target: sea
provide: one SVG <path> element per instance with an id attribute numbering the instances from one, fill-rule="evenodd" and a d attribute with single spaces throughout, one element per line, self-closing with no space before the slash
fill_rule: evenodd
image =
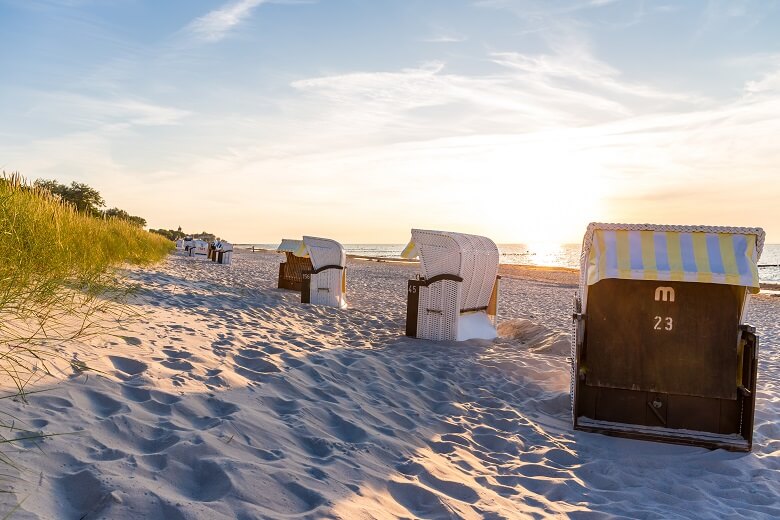
<path id="1" fill-rule="evenodd" d="M 579 268 L 581 249 L 581 244 L 498 244 L 500 255 L 500 263 L 509 264 Z M 759 262 L 759 276 L 761 281 L 767 283 L 780 283 L 780 244 L 766 244 L 761 258 Z M 345 250 L 349 254 L 378 258 L 399 258 L 406 244 L 344 244 Z M 236 247 L 255 247 L 265 249 L 276 249 L 279 244 L 237 244 Z"/>

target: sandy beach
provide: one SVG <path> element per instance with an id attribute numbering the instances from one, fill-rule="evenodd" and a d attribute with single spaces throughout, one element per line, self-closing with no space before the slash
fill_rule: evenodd
<path id="1" fill-rule="evenodd" d="M 593 518 L 780 518 L 780 297 L 760 294 L 752 299 L 749 322 L 757 327 L 761 344 L 754 450 L 747 454 L 627 440 L 571 430 L 568 366 L 571 302 L 579 276 L 575 271 L 503 265 L 499 307 L 499 340 L 437 343 L 404 337 L 406 282 L 415 272 L 415 264 L 348 260 L 348 310 L 299 304 L 297 293 L 275 289 L 280 254 L 239 251 L 230 267 L 174 256 L 157 267 L 130 270 L 128 276 L 140 286 L 129 302 L 136 316 L 115 333 L 61 345 L 61 355 L 85 362 L 96 371 L 74 373 L 70 369 L 37 384 L 43 390 L 5 408 L 25 428 L 64 435 L 19 443 L 13 456 L 18 468 L 14 493 L 3 498 L 7 510 L 22 501 L 13 519 L 214 519 L 339 518 L 343 519 L 428 518 L 506 519 L 550 517 Z"/>

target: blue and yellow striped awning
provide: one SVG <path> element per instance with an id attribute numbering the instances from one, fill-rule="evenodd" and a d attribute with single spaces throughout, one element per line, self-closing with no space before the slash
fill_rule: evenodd
<path id="1" fill-rule="evenodd" d="M 600 229 L 593 229 L 592 242 L 583 266 L 587 269 L 587 285 L 592 285 L 603 279 L 611 278 L 628 279 L 686 281 L 744 286 L 754 293 L 759 292 L 757 234 L 746 233 Z"/>

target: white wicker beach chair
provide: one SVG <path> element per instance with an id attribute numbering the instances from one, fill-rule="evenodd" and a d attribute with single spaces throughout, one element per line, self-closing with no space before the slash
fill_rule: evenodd
<path id="1" fill-rule="evenodd" d="M 759 290 L 757 263 L 763 247 L 764 233 L 760 228 L 612 224 L 590 223 L 583 241 L 579 292 L 575 297 L 572 341 L 571 396 L 574 429 L 627 437 L 749 452 L 752 445 L 758 351 L 758 340 L 754 328 L 744 324 L 749 296 Z"/>
<path id="2" fill-rule="evenodd" d="M 177 253 L 183 251 L 185 246 L 184 241 L 183 239 L 178 239 L 175 241 Z"/>
<path id="3" fill-rule="evenodd" d="M 215 243 L 215 250 L 213 256 L 213 261 L 220 264 L 226 265 L 230 265 L 232 262 L 233 249 L 233 245 L 229 242 L 220 240 Z"/>
<path id="4" fill-rule="evenodd" d="M 412 229 L 411 241 L 402 256 L 412 258 L 420 256 L 421 277 L 408 283 L 407 323 L 406 332 L 408 336 L 434 340 L 455 340 L 460 341 L 475 338 L 491 339 L 496 337 L 495 318 L 497 309 L 499 252 L 494 242 L 485 237 L 460 233 Z"/>
<path id="5" fill-rule="evenodd" d="M 345 308 L 347 307 L 346 294 L 346 256 L 343 246 L 334 240 L 314 237 L 304 236 L 303 241 L 307 253 L 311 261 L 313 269 L 303 273 L 303 280 L 301 292 L 301 302 Z"/>
<path id="6" fill-rule="evenodd" d="M 209 246 L 208 242 L 201 240 L 192 240 L 189 250 L 189 256 L 196 258 L 200 260 L 208 260 Z"/>

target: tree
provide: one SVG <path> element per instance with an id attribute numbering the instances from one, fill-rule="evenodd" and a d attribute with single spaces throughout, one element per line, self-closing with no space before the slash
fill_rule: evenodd
<path id="1" fill-rule="evenodd" d="M 131 215 L 127 212 L 118 208 L 110 208 L 103 213 L 106 218 L 115 218 L 127 221 L 131 223 L 140 227 L 146 227 L 146 220 L 141 217 Z"/>
<path id="2" fill-rule="evenodd" d="M 98 191 L 84 183 L 72 182 L 70 186 L 62 184 L 55 180 L 37 179 L 34 184 L 36 187 L 47 190 L 61 198 L 63 200 L 74 205 L 78 211 L 85 213 L 92 216 L 99 216 L 101 213 L 101 208 L 105 206 L 105 202 Z"/>
<path id="3" fill-rule="evenodd" d="M 164 236 L 170 240 L 174 241 L 181 238 L 183 238 L 187 235 L 181 231 L 181 226 L 176 231 L 172 230 L 160 229 L 151 229 L 148 231 Z"/>

